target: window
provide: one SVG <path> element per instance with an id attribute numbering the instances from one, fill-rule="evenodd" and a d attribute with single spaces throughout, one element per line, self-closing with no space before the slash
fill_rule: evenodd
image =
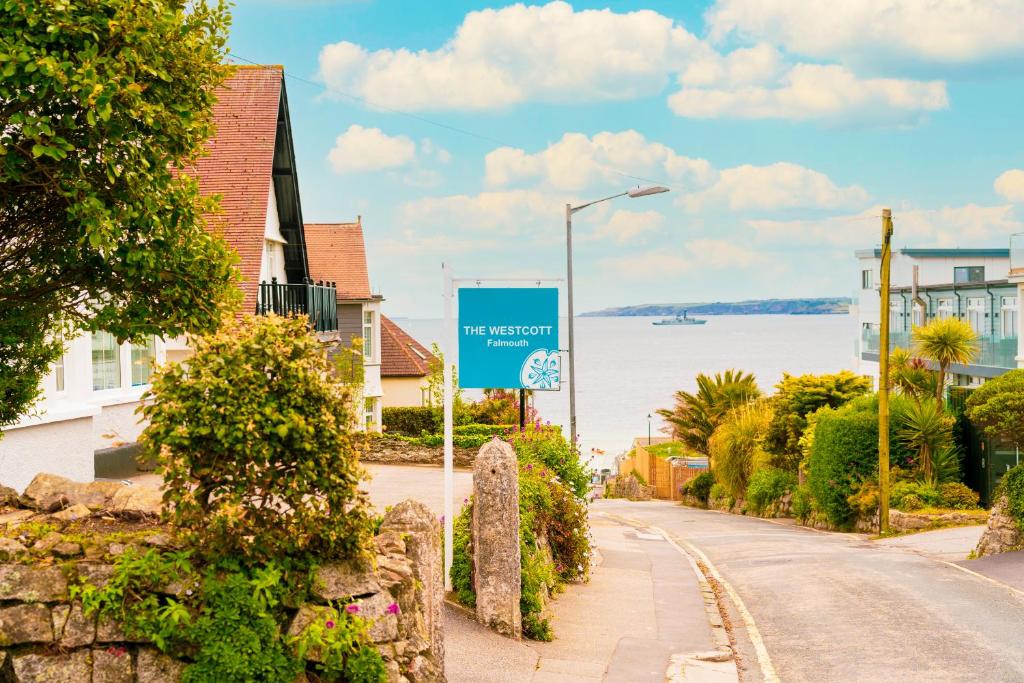
<path id="1" fill-rule="evenodd" d="M 873 288 L 873 271 L 869 269 L 867 270 L 863 270 L 861 275 L 862 279 L 862 289 L 868 290 Z"/>
<path id="2" fill-rule="evenodd" d="M 374 432 L 378 431 L 376 417 L 376 398 L 364 398 L 364 411 L 365 427 L 367 432 Z"/>
<path id="3" fill-rule="evenodd" d="M 953 317 L 953 300 L 950 298 L 945 298 L 937 300 L 937 319 L 943 319 Z"/>
<path id="4" fill-rule="evenodd" d="M 985 279 L 985 271 L 984 266 L 972 266 L 968 267 L 954 267 L 954 283 L 964 283 L 983 282 Z"/>
<path id="5" fill-rule="evenodd" d="M 93 389 L 97 391 L 120 388 L 121 384 L 120 369 L 120 348 L 115 338 L 108 332 L 101 331 L 92 333 L 92 363 Z"/>
<path id="6" fill-rule="evenodd" d="M 985 317 L 985 299 L 981 297 L 969 297 L 967 300 L 967 306 L 968 322 L 976 334 L 981 335 L 986 334 Z"/>
<path id="7" fill-rule="evenodd" d="M 903 324 L 903 300 L 894 300 L 890 302 L 890 319 L 889 321 L 890 331 L 895 332 L 900 332 L 904 331 Z"/>
<path id="8" fill-rule="evenodd" d="M 65 391 L 65 377 L 64 356 L 62 353 L 55 363 L 54 367 L 55 387 L 55 391 L 59 393 Z"/>
<path id="9" fill-rule="evenodd" d="M 1016 296 L 1003 296 L 1001 299 L 1001 334 L 1002 338 L 1014 338 L 1018 336 L 1018 305 Z"/>
<path id="10" fill-rule="evenodd" d="M 374 311 L 363 311 L 363 354 L 367 359 L 371 359 L 374 355 L 373 351 L 374 347 L 373 331 Z"/>
<path id="11" fill-rule="evenodd" d="M 131 380 L 132 386 L 138 386 L 148 384 L 152 373 L 152 368 L 155 361 L 155 337 L 151 336 L 144 340 L 143 344 L 131 344 Z"/>

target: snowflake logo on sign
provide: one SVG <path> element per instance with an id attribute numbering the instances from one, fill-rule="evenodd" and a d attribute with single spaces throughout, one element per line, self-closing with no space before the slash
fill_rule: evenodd
<path id="1" fill-rule="evenodd" d="M 528 389 L 547 390 L 558 389 L 560 381 L 560 367 L 561 357 L 558 351 L 550 352 L 545 349 L 540 349 L 529 355 L 522 366 L 520 379 L 522 387 Z"/>

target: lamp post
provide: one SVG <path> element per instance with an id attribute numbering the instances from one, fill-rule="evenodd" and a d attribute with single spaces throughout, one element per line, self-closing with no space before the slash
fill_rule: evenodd
<path id="1" fill-rule="evenodd" d="M 669 188 L 661 186 L 640 187 L 597 200 L 585 203 L 575 207 L 570 204 L 566 204 L 567 275 L 568 319 L 569 396 L 570 400 L 570 428 L 572 449 L 576 449 L 577 439 L 577 434 L 575 404 L 575 391 L 576 387 L 574 367 L 574 354 L 575 350 L 574 339 L 573 279 L 572 234 L 572 215 L 581 210 L 590 206 L 624 196 L 636 198 L 668 192 Z"/>
<path id="2" fill-rule="evenodd" d="M 651 430 L 651 425 L 652 415 L 648 413 L 647 417 L 648 421 L 648 446 L 650 446 L 652 441 Z"/>

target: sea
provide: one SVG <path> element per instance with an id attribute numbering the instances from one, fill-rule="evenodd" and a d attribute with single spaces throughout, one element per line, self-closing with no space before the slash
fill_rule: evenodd
<path id="1" fill-rule="evenodd" d="M 770 393 L 784 374 L 829 373 L 856 368 L 855 350 L 856 320 L 850 314 L 833 315 L 734 315 L 706 316 L 706 325 L 680 326 L 656 326 L 657 317 L 578 317 L 576 321 L 577 426 L 583 457 L 591 457 L 594 468 L 608 467 L 616 455 L 629 449 L 635 437 L 662 436 L 663 422 L 656 409 L 672 407 L 675 391 L 694 391 L 697 373 L 711 374 L 733 368 L 754 374 L 763 392 Z M 563 361 L 564 382 L 560 391 L 535 393 L 534 404 L 542 420 L 563 426 L 568 434 L 568 363 Z M 442 341 L 443 321 L 435 319 L 395 319 L 397 323 L 424 345 Z M 561 324 L 562 348 L 567 348 L 565 319 Z M 480 392 L 466 390 L 465 396 L 476 399 Z"/>

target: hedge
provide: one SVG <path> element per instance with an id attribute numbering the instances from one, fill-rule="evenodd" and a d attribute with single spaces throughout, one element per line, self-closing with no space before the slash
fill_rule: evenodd
<path id="1" fill-rule="evenodd" d="M 852 522 L 853 510 L 848 501 L 856 486 L 862 479 L 877 476 L 878 452 L 878 431 L 877 416 L 874 412 L 824 409 L 818 413 L 814 440 L 808 464 L 808 484 L 820 510 L 826 517 L 830 524 L 836 527 L 847 527 Z"/>
<path id="2" fill-rule="evenodd" d="M 441 417 L 439 412 L 430 407 L 384 407 L 382 411 L 382 420 L 385 433 L 417 437 L 425 433 L 435 433 L 441 429 Z"/>

